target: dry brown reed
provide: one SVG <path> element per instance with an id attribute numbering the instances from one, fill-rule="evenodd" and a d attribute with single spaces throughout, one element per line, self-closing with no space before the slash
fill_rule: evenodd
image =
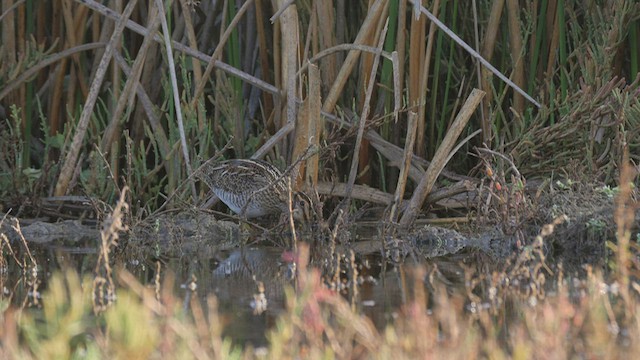
<path id="1" fill-rule="evenodd" d="M 24 214 L 31 203 L 23 199 L 79 193 L 117 205 L 101 231 L 101 247 L 92 285 L 70 270 L 51 279 L 41 313 L 3 307 L 0 353 L 2 357 L 47 358 L 77 355 L 132 358 L 167 356 L 209 358 L 260 356 L 250 348 L 238 349 L 225 336 L 215 296 L 199 303 L 194 293 L 184 304 L 173 294 L 172 276 L 156 277 L 154 290 L 147 288 L 126 271 L 113 267 L 112 252 L 130 217 L 140 219 L 160 209 L 188 207 L 205 194 L 192 184 L 191 170 L 219 152 L 226 156 L 270 157 L 273 162 L 297 162 L 309 149 L 320 152 L 306 160 L 305 177 L 321 195 L 346 197 L 391 206 L 390 219 L 408 227 L 423 213 L 424 205 L 475 190 L 481 181 L 463 176 L 478 164 L 489 170 L 496 158 L 508 165 L 488 175 L 488 190 L 466 198 L 482 217 L 491 212 L 504 226 L 519 225 L 530 205 L 522 199 L 525 177 L 560 172 L 619 183 L 615 256 L 610 265 L 615 271 L 615 282 L 594 269 L 575 279 L 545 264 L 544 234 L 498 272 L 467 275 L 466 294 L 451 293 L 434 280 L 439 270 L 412 270 L 412 281 L 402 281 L 406 301 L 386 327 L 377 328 L 353 307 L 357 287 L 349 300 L 338 295 L 344 270 L 353 282 L 358 275 L 352 258 L 339 259 L 340 234 L 355 212 L 347 201 L 324 226 L 333 262 L 326 278 L 307 266 L 302 246 L 298 288 L 288 290 L 287 308 L 269 334 L 268 358 L 558 357 L 624 357 L 638 352 L 638 263 L 632 233 L 637 205 L 629 183 L 638 183 L 631 170 L 638 161 L 640 131 L 638 95 L 640 76 L 630 74 L 637 51 L 627 34 L 639 29 L 640 7 L 632 0 L 613 0 L 588 6 L 573 0 L 530 2 L 521 8 L 514 0 L 470 3 L 437 1 L 400 0 L 394 14 L 391 1 L 246 1 L 236 9 L 235 2 L 136 2 L 103 4 L 94 0 L 41 2 L 3 0 L 1 9 L 0 102 L 13 116 L 0 119 L 0 208 Z M 37 265 L 23 236 L 18 247 L 2 232 L 0 269 L 11 261 L 34 274 Z M 39 281 L 31 277 L 24 282 L 31 291 L 22 304 L 39 297 Z M 480 116 L 472 116 L 481 96 L 470 84 L 477 84 L 485 93 Z M 465 155 L 465 150 L 484 143 L 479 160 Z M 391 64 L 393 80 L 384 79 L 385 65 Z M 42 170 L 36 187 L 32 170 Z M 391 166 L 402 170 L 389 180 Z M 413 192 L 408 207 L 402 194 Z M 424 292 L 425 280 L 436 290 Z M 482 129 L 482 141 L 472 138 Z M 465 44 L 474 38 L 475 49 Z"/>
<path id="2" fill-rule="evenodd" d="M 107 157 L 116 178 L 135 179 L 124 169 L 128 166 L 146 180 L 128 184 L 134 196 L 141 196 L 149 214 L 163 201 L 149 195 L 164 187 L 163 195 L 174 194 L 175 205 L 203 195 L 191 184 L 190 167 L 194 168 L 232 138 L 234 146 L 224 156 L 281 158 L 292 163 L 306 138 L 340 155 L 331 180 L 327 156 L 319 153 L 312 178 L 347 185 L 344 195 L 350 196 L 356 183 L 370 186 L 389 194 L 388 186 L 401 180 L 389 167 L 400 167 L 405 157 L 389 146 L 404 146 L 408 109 L 416 110 L 418 117 L 415 144 L 409 174 L 408 192 L 420 184 L 424 156 L 434 154 L 450 129 L 460 102 L 475 77 L 471 58 L 503 80 L 497 81 L 485 69 L 477 80 L 486 93 L 478 122 L 471 122 L 465 131 L 482 130 L 482 142 L 496 150 L 513 152 L 516 162 L 534 162 L 525 154 L 530 144 L 553 147 L 558 138 L 549 137 L 549 122 L 562 125 L 554 131 L 562 132 L 576 127 L 578 113 L 562 110 L 564 121 L 556 121 L 558 109 L 582 107 L 585 103 L 567 89 L 579 90 L 579 75 L 584 75 L 590 87 L 606 89 L 618 64 L 602 54 L 602 39 L 623 50 L 623 27 L 637 17 L 638 8 L 622 0 L 609 12 L 575 12 L 575 2 L 565 2 L 566 12 L 553 0 L 543 9 L 533 3 L 521 9 L 512 1 L 495 1 L 468 7 L 437 1 L 426 8 L 416 1 L 401 1 L 397 4 L 379 0 L 367 4 L 335 3 L 311 3 L 247 1 L 236 9 L 231 1 L 202 5 L 183 0 L 167 6 L 167 16 L 158 16 L 156 2 L 113 9 L 92 1 L 38 4 L 27 14 L 23 3 L 9 1 L 2 15 L 3 41 L 0 97 L 4 105 L 14 103 L 25 121 L 23 163 L 41 167 L 46 159 L 30 151 L 34 143 L 53 143 L 51 136 L 63 137 L 46 154 L 61 167 L 54 169 L 55 196 L 78 191 L 76 185 L 96 140 Z M 305 89 L 307 60 L 319 66 L 320 95 L 312 94 L 322 107 L 302 110 L 312 117 L 316 132 L 309 132 L 298 123 L 299 106 L 313 96 Z M 594 28 L 594 34 L 580 38 L 580 32 L 562 28 L 558 16 L 583 16 Z M 589 51 L 604 62 L 597 67 L 603 81 L 592 81 L 595 67 L 582 60 L 580 41 L 590 40 Z M 548 109 L 537 114 L 529 108 L 523 88 L 548 100 Z M 475 165 L 463 156 L 447 154 L 445 160 L 464 172 Z M 554 105 L 553 85 L 559 78 L 566 107 Z M 555 58 L 555 48 L 568 49 L 567 41 L 574 41 L 577 53 Z M 55 24 L 40 16 L 46 13 L 61 14 L 64 21 Z M 536 167 L 535 171 L 554 171 L 556 159 Z M 347 119 L 336 128 L 321 122 L 338 118 Z M 110 184 L 95 196 L 116 196 Z M 162 18 L 168 23 L 161 37 L 155 29 Z M 27 21 L 35 21 L 31 40 L 26 35 Z M 475 34 L 476 50 L 464 43 Z M 27 99 L 38 99 L 39 108 L 26 105 Z M 501 28 L 509 28 L 508 34 L 500 38 Z M 562 157 L 572 157 L 570 145 Z M 451 19 L 453 15 L 462 18 L 460 25 Z M 358 131 L 345 131 L 355 125 L 358 118 Z M 610 172 L 617 159 L 606 164 Z M 488 63 L 501 64 L 503 72 Z M 529 75 L 523 65 L 530 63 Z M 461 153 L 470 146 L 460 146 Z"/>

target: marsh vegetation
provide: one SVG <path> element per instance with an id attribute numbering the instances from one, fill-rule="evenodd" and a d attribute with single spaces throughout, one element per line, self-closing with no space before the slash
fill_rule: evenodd
<path id="1" fill-rule="evenodd" d="M 467 358 L 626 357 L 640 350 L 638 171 L 640 160 L 639 4 L 633 0 L 583 1 L 566 0 L 514 1 L 401 0 L 341 1 L 70 1 L 3 0 L 0 10 L 0 269 L 0 355 L 4 358 Z M 264 159 L 288 175 L 288 190 L 308 194 L 311 215 L 302 221 L 291 216 L 245 219 L 216 202 L 199 175 L 212 163 L 231 158 Z"/>

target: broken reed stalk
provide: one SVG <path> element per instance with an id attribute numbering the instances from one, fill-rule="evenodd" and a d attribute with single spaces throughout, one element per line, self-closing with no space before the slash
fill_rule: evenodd
<path id="1" fill-rule="evenodd" d="M 414 222 L 424 202 L 431 191 L 439 175 L 445 166 L 449 154 L 454 146 L 457 139 L 466 126 L 471 116 L 485 94 L 484 90 L 474 89 L 465 102 L 442 142 L 438 148 L 424 176 L 415 190 L 407 208 L 402 217 L 400 222 L 400 226 L 407 227 Z"/>
<path id="2" fill-rule="evenodd" d="M 362 53 L 360 56 L 359 71 L 363 74 L 371 74 L 358 77 L 356 88 L 355 105 L 359 110 L 367 106 L 372 106 L 371 104 L 365 105 L 365 102 L 370 102 L 373 97 L 373 88 L 367 85 L 372 81 L 376 81 L 377 65 L 375 54 Z M 357 176 L 360 183 L 372 183 L 372 173 L 370 165 L 370 147 L 367 140 L 363 138 L 359 142 L 358 149 L 357 170 Z M 388 29 L 389 24 L 388 6 L 384 6 L 383 10 L 376 23 L 375 28 L 364 41 L 373 44 L 377 42 L 380 38 L 386 39 L 387 32 L 383 32 L 383 28 Z M 384 47 L 385 40 L 383 40 L 382 45 L 376 46 L 380 52 Z M 366 94 L 370 90 L 372 94 Z"/>
<path id="3" fill-rule="evenodd" d="M 244 117 L 241 109 L 240 102 L 241 91 L 238 85 L 237 79 L 228 79 L 217 70 L 212 81 L 216 86 L 214 92 L 214 103 L 219 104 L 226 101 L 222 99 L 230 95 L 230 102 L 236 104 L 236 106 L 230 104 L 223 106 L 215 106 L 213 117 L 213 124 L 219 124 L 223 122 L 222 118 L 226 118 L 230 120 L 231 139 L 236 157 L 244 158 L 245 154 Z M 235 7 L 230 0 L 224 0 L 222 6 L 220 28 L 220 39 L 217 44 L 225 44 L 226 53 L 226 57 L 231 66 L 238 67 L 240 66 L 238 34 L 237 24 L 226 26 L 227 18 L 233 16 L 234 19 L 241 19 L 234 15 L 235 11 Z M 229 35 L 228 41 L 222 39 L 228 31 Z M 216 59 L 222 58 L 222 54 L 219 54 Z M 212 69 L 211 61 L 207 67 Z M 193 106 L 197 106 L 197 102 L 193 102 Z M 204 85 L 207 82 L 200 82 Z"/>
<path id="4" fill-rule="evenodd" d="M 472 9 L 474 28 L 474 44 L 476 49 L 480 49 L 480 35 L 478 15 L 478 8 L 476 0 L 472 0 Z M 483 68 L 480 62 L 475 62 L 475 66 L 476 78 L 478 88 L 483 89 L 482 70 Z M 480 107 L 479 121 L 481 129 L 484 129 L 487 115 L 483 106 Z M 460 99 L 460 95 L 457 96 L 455 109 L 457 106 Z"/>
<path id="5" fill-rule="evenodd" d="M 392 67 L 394 90 L 394 113 L 393 111 L 394 121 L 397 123 L 400 111 L 402 107 L 402 89 L 401 84 L 403 76 L 401 76 L 400 66 L 401 62 L 399 60 L 399 53 L 396 51 L 392 51 Z"/>
<path id="6" fill-rule="evenodd" d="M 300 189 L 304 181 L 307 161 L 304 158 L 305 153 L 311 144 L 312 128 L 315 133 L 315 125 L 311 121 L 310 104 L 311 100 L 311 92 L 298 112 L 295 124 L 295 131 L 293 153 L 291 157 L 291 166 L 298 168 L 294 173 L 295 177 L 293 182 L 293 188 L 297 190 Z M 309 75 L 309 88 L 317 92 L 314 96 L 319 97 L 319 77 L 317 74 L 317 67 L 313 66 L 316 73 L 313 79 L 311 78 L 312 68 L 310 68 Z M 294 164 L 298 159 L 303 159 L 298 164 Z"/>
<path id="7" fill-rule="evenodd" d="M 434 203 L 443 208 L 458 208 L 465 207 L 465 204 L 477 198 L 477 193 L 475 184 L 469 180 L 464 180 L 451 185 L 434 190 L 430 193 L 428 198 L 430 203 Z M 351 198 L 361 200 L 372 203 L 388 206 L 392 205 L 394 201 L 394 195 L 365 185 L 354 184 L 351 194 Z M 346 197 L 346 183 L 333 183 L 320 181 L 317 185 L 316 190 L 318 194 L 331 196 Z M 451 199 L 461 193 L 467 193 L 462 201 L 459 199 Z M 403 208 L 408 200 L 401 200 L 397 203 L 399 208 Z"/>
<path id="8" fill-rule="evenodd" d="M 296 75 L 298 67 L 299 33 L 299 25 L 297 7 L 295 4 L 289 4 L 284 10 L 279 18 L 281 35 L 282 39 L 281 46 L 282 59 L 281 68 L 281 73 L 283 77 L 281 84 L 283 85 L 287 95 L 286 100 L 286 122 L 295 122 L 297 109 L 296 99 L 299 92 L 297 87 L 298 83 Z M 278 8 L 281 9 L 286 5 L 284 0 L 277 0 Z"/>
<path id="9" fill-rule="evenodd" d="M 402 159 L 403 149 L 387 141 L 380 135 L 373 130 L 368 130 L 365 134 L 366 138 L 369 140 L 371 145 L 383 156 L 388 160 L 390 164 L 399 167 L 400 161 Z M 413 160 L 408 170 L 408 175 L 414 182 L 419 183 L 425 173 Z M 414 161 L 413 157 L 419 158 L 415 154 L 412 158 Z M 429 163 L 425 160 L 422 160 L 426 163 Z"/>
<path id="10" fill-rule="evenodd" d="M 380 55 L 389 60 L 393 62 L 393 54 L 375 47 L 366 45 L 346 44 L 339 44 L 322 50 L 317 53 L 304 64 L 300 68 L 296 75 L 299 76 L 302 72 L 306 70 L 309 64 L 321 63 L 319 60 L 327 61 L 333 57 L 328 56 L 343 51 L 355 51 L 366 52 L 377 55 Z"/>
<path id="11" fill-rule="evenodd" d="M 369 140 L 372 146 L 393 165 L 399 168 L 400 160 L 402 157 L 403 149 L 396 145 L 386 140 L 374 130 L 370 129 L 364 133 L 365 138 Z M 424 171 L 419 166 L 428 166 L 430 162 L 413 154 L 409 177 L 418 184 L 424 175 Z M 352 128 L 353 124 L 343 120 L 331 114 L 322 111 L 321 115 L 330 122 L 345 128 Z M 449 178 L 455 180 L 468 180 L 469 178 L 443 169 L 442 173 Z M 264 150 L 268 144 L 266 144 L 258 150 L 265 152 L 269 150 Z M 293 125 L 288 129 L 282 128 L 281 131 L 285 130 L 292 131 Z M 268 142 L 272 140 L 270 138 Z"/>
<path id="12" fill-rule="evenodd" d="M 119 17 L 112 35 L 101 60 L 90 88 L 89 94 L 85 102 L 73 139 L 66 156 L 55 189 L 54 196 L 61 196 L 65 194 L 67 190 L 76 167 L 82 144 L 88 128 L 89 123 L 102 83 L 115 49 L 119 43 L 121 34 L 124 29 L 126 23 L 138 1 L 132 0 L 125 8 L 123 14 Z"/>
<path id="13" fill-rule="evenodd" d="M 110 91 L 114 99 L 119 99 L 121 92 L 121 71 L 118 66 L 110 66 L 110 76 L 111 74 L 110 85 L 108 82 L 104 85 L 109 85 Z M 118 166 L 118 158 L 117 143 L 112 143 L 111 159 L 116 179 L 119 177 L 120 166 Z M 121 12 L 123 4 L 116 1 L 114 4 L 114 10 Z M 115 47 L 114 54 L 123 50 L 122 43 Z M 84 7 L 80 7 L 78 13 L 87 11 Z M 77 83 L 76 78 L 72 76 L 73 84 Z M 63 1 L 63 4 L 71 4 L 71 1 Z M 72 69 L 71 74 L 74 76 L 76 72 Z M 121 40 L 124 44 L 124 35 Z M 70 92 L 68 98 L 72 98 L 71 94 Z M 87 83 L 84 81 L 80 81 L 80 83 Z M 82 33 L 79 30 L 78 33 Z"/>
<path id="14" fill-rule="evenodd" d="M 181 107 L 180 94 L 178 87 L 175 66 L 173 58 L 173 54 L 167 21 L 162 0 L 156 0 L 156 6 L 158 10 L 164 37 L 169 69 L 170 78 L 175 106 L 175 110 L 184 159 L 188 177 L 191 188 L 193 199 L 198 198 L 194 179 L 192 176 L 191 162 L 190 161 L 189 152 L 187 144 Z"/>
<path id="15" fill-rule="evenodd" d="M 52 100 L 51 108 L 59 111 L 63 106 L 69 109 L 75 108 L 75 88 L 79 85 L 83 99 L 87 97 L 89 92 L 88 85 L 90 81 L 85 78 L 84 71 L 79 71 L 81 68 L 81 62 L 78 54 L 74 54 L 71 59 L 64 59 L 60 64 L 53 88 L 55 93 L 50 99 Z M 59 13 L 62 17 L 63 21 L 59 23 L 60 34 L 59 32 L 60 40 L 64 43 L 63 47 L 73 47 L 82 42 L 78 40 L 77 35 L 86 25 L 85 10 L 78 8 L 74 9 L 74 5 L 70 2 L 60 2 Z M 102 53 L 100 48 L 94 55 L 94 61 L 99 60 Z M 105 27 L 104 36 L 108 36 L 112 30 Z M 52 122 L 56 123 L 60 120 L 57 118 Z M 97 66 L 91 66 L 93 70 Z M 68 67 L 68 73 L 64 72 Z M 95 61 L 93 65 L 98 65 Z M 56 116 L 61 116 L 59 112 Z M 114 26 L 111 22 L 109 25 Z M 122 11 L 121 7 L 118 11 Z"/>
<path id="16" fill-rule="evenodd" d="M 393 203 L 393 195 L 365 185 L 354 184 L 351 195 L 352 199 L 358 199 L 377 204 L 390 205 Z M 323 181 L 319 181 L 315 189 L 318 193 L 322 195 L 346 197 L 346 183 L 334 183 Z"/>
<path id="17" fill-rule="evenodd" d="M 416 141 L 417 117 L 417 113 L 413 111 L 409 111 L 408 116 L 408 123 L 404 151 L 404 157 L 400 169 L 399 177 L 389 217 L 390 223 L 397 222 L 398 207 L 404 195 L 407 180 L 410 166 L 411 166 L 411 160 L 415 139 Z"/>
<path id="18" fill-rule="evenodd" d="M 258 150 L 256 150 L 250 158 L 253 159 L 260 159 L 264 157 L 274 147 L 295 128 L 295 122 L 285 124 L 273 135 L 268 139 L 265 142 Z"/>
<path id="19" fill-rule="evenodd" d="M 309 99 L 307 98 L 298 112 L 294 128 L 295 129 L 293 139 L 293 151 L 290 162 L 291 164 L 303 154 L 308 147 L 309 139 L 310 120 L 309 119 Z M 295 175 L 294 188 L 298 189 L 302 184 L 302 180 L 304 176 L 306 161 L 302 160 L 299 165 L 297 174 Z"/>
<path id="20" fill-rule="evenodd" d="M 405 44 L 406 38 L 406 20 L 407 0 L 400 0 L 398 6 L 397 16 L 398 15 L 395 46 L 394 52 L 396 53 L 396 59 L 394 63 L 394 86 L 397 86 L 399 92 L 401 95 L 404 84 L 404 72 L 406 48 Z M 397 60 L 402 58 L 402 61 Z"/>

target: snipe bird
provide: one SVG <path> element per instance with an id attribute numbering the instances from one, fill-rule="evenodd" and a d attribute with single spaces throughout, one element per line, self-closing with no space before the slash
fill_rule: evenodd
<path id="1" fill-rule="evenodd" d="M 253 218 L 271 214 L 288 213 L 289 188 L 288 184 L 289 176 L 284 174 L 275 166 L 262 160 L 242 159 L 234 159 L 203 166 L 198 176 L 206 183 L 222 202 L 226 204 L 233 212 L 247 218 Z M 310 198 L 302 192 L 294 192 L 292 197 L 293 215 L 295 219 L 304 219 L 308 217 L 310 209 Z"/>

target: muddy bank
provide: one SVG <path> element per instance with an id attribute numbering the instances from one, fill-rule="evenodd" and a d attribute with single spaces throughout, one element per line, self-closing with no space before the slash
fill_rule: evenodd
<path id="1" fill-rule="evenodd" d="M 616 190 L 598 185 L 543 182 L 520 206 L 517 218 L 503 218 L 500 222 L 488 215 L 478 216 L 475 222 L 450 227 L 420 226 L 407 231 L 396 230 L 384 223 L 367 231 L 364 241 L 357 223 L 343 225 L 335 245 L 341 251 L 351 249 L 360 254 L 384 251 L 395 261 L 411 256 L 431 258 L 464 252 L 479 251 L 494 259 L 503 259 L 532 243 L 545 224 L 550 224 L 563 215 L 567 220 L 554 227 L 552 232 L 545 237 L 544 248 L 547 255 L 554 259 L 575 264 L 599 264 L 606 256 L 606 242 L 615 240 L 616 224 L 614 220 Z M 285 226 L 268 230 L 257 226 L 240 225 L 236 222 L 224 220 L 209 212 L 193 210 L 167 213 L 148 218 L 144 222 L 132 225 L 120 244 L 127 256 L 142 257 L 171 257 L 194 256 L 211 259 L 218 252 L 237 248 L 243 245 L 288 245 L 292 232 Z M 100 227 L 75 220 L 68 220 L 56 223 L 40 221 L 22 221 L 19 226 L 14 218 L 8 217 L 2 221 L 0 230 L 12 243 L 24 240 L 28 243 L 70 247 L 77 246 L 95 246 L 100 236 Z M 309 228 L 297 229 L 298 239 L 326 249 L 331 241 L 328 232 L 336 229 L 324 224 L 324 229 L 319 229 L 320 224 L 312 224 Z M 635 217 L 636 223 L 631 238 L 636 240 L 640 215 L 636 212 Z M 632 199 L 632 203 L 637 204 L 637 199 Z"/>

